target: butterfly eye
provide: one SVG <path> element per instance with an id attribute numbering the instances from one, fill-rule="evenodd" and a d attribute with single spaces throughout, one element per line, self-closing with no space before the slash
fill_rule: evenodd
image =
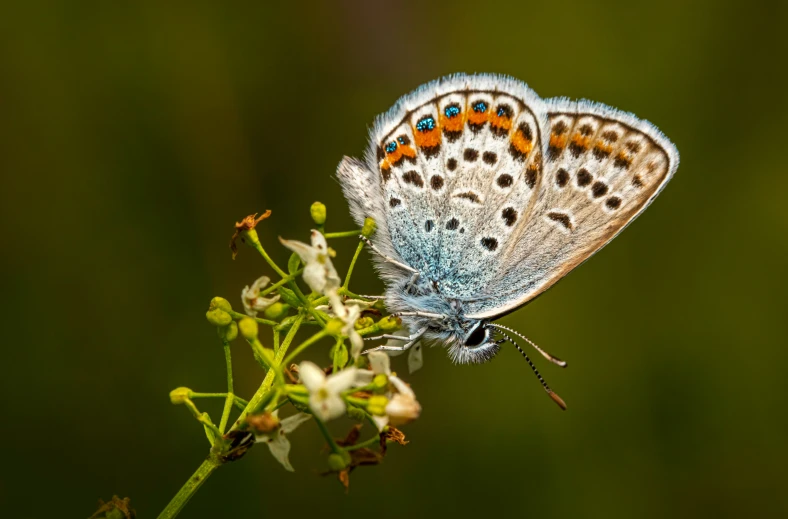
<path id="1" fill-rule="evenodd" d="M 476 326 L 465 338 L 464 342 L 464 346 L 469 347 L 476 347 L 480 345 L 486 341 L 488 333 L 487 329 L 479 322 Z"/>
<path id="2" fill-rule="evenodd" d="M 385 149 L 387 153 L 393 153 L 397 148 L 397 144 L 394 140 L 386 145 Z"/>
<path id="3" fill-rule="evenodd" d="M 487 108 L 487 104 L 483 101 L 479 101 L 473 105 L 473 110 L 478 113 L 482 113 L 486 112 Z"/>
<path id="4" fill-rule="evenodd" d="M 454 104 L 448 106 L 444 109 L 444 113 L 446 117 L 450 119 L 455 117 L 460 114 L 460 109 L 458 105 Z"/>

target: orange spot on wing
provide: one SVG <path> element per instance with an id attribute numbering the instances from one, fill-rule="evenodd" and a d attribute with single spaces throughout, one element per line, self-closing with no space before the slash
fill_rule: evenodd
<path id="1" fill-rule="evenodd" d="M 465 123 L 465 115 L 462 111 L 461 113 L 452 118 L 448 118 L 443 114 L 441 114 L 440 119 L 440 125 L 443 130 L 451 132 L 461 132 Z"/>
<path id="2" fill-rule="evenodd" d="M 477 112 L 472 110 L 468 114 L 468 118 L 467 116 L 469 122 L 475 125 L 481 125 L 488 121 L 490 114 L 490 110 L 486 110 L 485 112 Z"/>
<path id="3" fill-rule="evenodd" d="M 414 128 L 413 131 L 416 144 L 419 147 L 433 148 L 441 143 L 441 132 L 439 128 L 436 127 L 431 130 L 426 132 L 420 132 Z"/>
<path id="4" fill-rule="evenodd" d="M 608 154 L 612 153 L 613 147 L 612 145 L 606 144 L 604 141 L 600 140 L 596 142 L 595 148 L 607 154 Z"/>
<path id="5" fill-rule="evenodd" d="M 576 146 L 584 149 L 588 149 L 590 142 L 590 137 L 584 136 L 578 133 L 573 136 L 572 140 L 572 144 Z"/>
<path id="6" fill-rule="evenodd" d="M 550 139 L 550 147 L 562 149 L 566 146 L 566 135 L 559 135 L 555 133 L 552 133 Z"/>
<path id="7" fill-rule="evenodd" d="M 525 136 L 522 131 L 518 129 L 512 136 L 511 141 L 515 148 L 522 153 L 527 155 L 532 150 L 533 146 L 532 141 Z"/>
<path id="8" fill-rule="evenodd" d="M 510 131 L 512 124 L 511 118 L 504 116 L 498 116 L 497 114 L 493 114 L 490 118 L 490 124 L 495 128 L 501 130 Z"/>
<path id="9" fill-rule="evenodd" d="M 416 157 L 416 153 L 415 151 L 411 146 L 407 145 L 399 145 L 398 149 L 402 155 L 407 157 L 414 158 Z"/>

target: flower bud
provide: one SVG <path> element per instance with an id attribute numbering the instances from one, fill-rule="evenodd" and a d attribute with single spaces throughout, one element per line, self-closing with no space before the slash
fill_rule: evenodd
<path id="1" fill-rule="evenodd" d="M 368 402 L 367 411 L 371 414 L 379 416 L 384 416 L 386 413 L 386 407 L 389 401 L 385 396 L 379 395 L 374 395 L 369 398 Z"/>
<path id="2" fill-rule="evenodd" d="M 350 457 L 348 453 L 343 450 L 341 454 L 337 453 L 333 453 L 328 456 L 328 465 L 331 470 L 337 472 L 344 470 L 349 465 L 350 461 Z"/>
<path id="3" fill-rule="evenodd" d="M 264 316 L 268 319 L 278 321 L 285 317 L 288 313 L 291 307 L 288 305 L 283 303 L 277 302 L 268 307 L 264 312 Z"/>
<path id="4" fill-rule="evenodd" d="M 209 306 L 209 310 L 220 309 L 226 312 L 232 311 L 232 307 L 229 301 L 224 298 L 220 297 L 214 297 L 211 301 Z"/>
<path id="5" fill-rule="evenodd" d="M 347 413 L 348 417 L 354 420 L 361 421 L 365 420 L 367 414 L 362 410 L 358 408 L 350 405 L 347 409 Z"/>
<path id="6" fill-rule="evenodd" d="M 257 322 L 253 318 L 245 317 L 238 322 L 238 327 L 241 334 L 244 338 L 248 340 L 252 340 L 256 338 L 258 333 L 258 326 Z"/>
<path id="7" fill-rule="evenodd" d="M 327 213 L 326 207 L 322 202 L 317 201 L 312 204 L 310 210 L 313 221 L 318 225 L 321 226 L 325 224 Z"/>
<path id="8" fill-rule="evenodd" d="M 175 389 L 170 392 L 170 397 L 172 404 L 176 405 L 185 403 L 189 399 L 192 392 L 191 388 L 185 387 L 180 387 Z"/>
<path id="9" fill-rule="evenodd" d="M 370 317 L 360 317 L 356 322 L 354 326 L 355 330 L 360 330 L 368 327 L 373 325 L 374 324 L 374 320 Z"/>
<path id="10" fill-rule="evenodd" d="M 398 330 L 402 324 L 400 318 L 391 315 L 383 318 L 378 321 L 378 325 L 380 326 L 380 330 L 385 332 Z"/>
<path id="11" fill-rule="evenodd" d="M 326 332 L 332 335 L 338 335 L 342 334 L 342 329 L 344 326 L 343 320 L 334 318 L 327 323 L 325 328 Z"/>
<path id="12" fill-rule="evenodd" d="M 216 309 L 210 310 L 206 312 L 206 317 L 209 323 L 221 327 L 229 325 L 233 320 L 231 316 L 225 311 L 221 309 L 217 308 Z"/>
<path id="13" fill-rule="evenodd" d="M 376 388 L 381 389 L 388 387 L 388 379 L 387 375 L 381 373 L 376 375 L 373 379 L 372 383 Z"/>
<path id="14" fill-rule="evenodd" d="M 257 435 L 269 433 L 273 431 L 280 423 L 279 419 L 276 416 L 269 412 L 266 412 L 255 415 L 247 416 L 246 420 L 249 425 L 250 430 Z"/>
<path id="15" fill-rule="evenodd" d="M 362 235 L 367 238 L 370 238 L 376 229 L 376 224 L 374 219 L 370 217 L 367 217 L 364 222 L 361 232 Z"/>
<path id="16" fill-rule="evenodd" d="M 232 321 L 229 325 L 222 327 L 217 327 L 217 333 L 220 339 L 224 341 L 230 342 L 236 339 L 238 335 L 238 327 L 235 321 Z"/>

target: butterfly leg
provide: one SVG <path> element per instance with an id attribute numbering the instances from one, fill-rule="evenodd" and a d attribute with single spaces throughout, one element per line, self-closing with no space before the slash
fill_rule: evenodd
<path id="1" fill-rule="evenodd" d="M 409 350 L 413 345 L 417 343 L 429 328 L 425 327 L 408 337 L 398 336 L 388 336 L 388 338 L 399 340 L 407 341 L 403 346 L 394 346 L 384 345 L 363 351 L 362 354 L 366 354 L 375 351 L 397 351 L 401 352 Z M 385 335 L 380 337 L 386 337 Z"/>
<path id="2" fill-rule="evenodd" d="M 382 253 L 369 239 L 362 235 L 358 237 L 363 241 L 376 253 L 380 256 L 387 262 L 397 266 L 409 272 L 413 273 L 412 281 L 418 278 L 419 272 L 415 269 Z"/>

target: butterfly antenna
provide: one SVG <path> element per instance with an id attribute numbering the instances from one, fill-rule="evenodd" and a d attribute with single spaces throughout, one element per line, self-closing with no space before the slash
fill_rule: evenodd
<path id="1" fill-rule="evenodd" d="M 553 392 L 523 349 L 510 337 L 506 333 L 499 331 L 499 333 L 507 340 L 515 346 L 525 359 L 550 397 L 562 410 L 566 410 L 567 408 L 566 404 L 560 396 Z M 496 341 L 499 343 L 504 341 Z"/>
<path id="2" fill-rule="evenodd" d="M 542 349 L 536 344 L 532 341 L 518 332 L 510 328 L 500 325 L 489 322 L 487 326 L 497 329 L 501 330 L 505 330 L 521 338 L 527 342 L 535 349 L 545 358 L 551 362 L 561 367 L 567 367 L 567 363 L 564 361 L 550 354 Z"/>

